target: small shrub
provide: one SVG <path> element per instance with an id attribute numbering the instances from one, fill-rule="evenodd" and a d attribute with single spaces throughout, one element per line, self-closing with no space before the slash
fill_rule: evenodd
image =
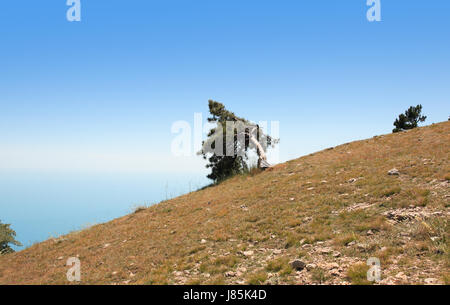
<path id="1" fill-rule="evenodd" d="M 364 231 L 370 230 L 378 232 L 379 231 L 385 230 L 389 230 L 389 226 L 386 222 L 385 218 L 381 216 L 375 216 L 373 217 L 368 219 L 363 223 L 358 224 L 355 226 L 356 230 L 361 232 Z"/>
<path id="2" fill-rule="evenodd" d="M 213 263 L 214 265 L 219 266 L 221 265 L 226 266 L 231 268 L 235 266 L 239 261 L 239 259 L 235 256 L 229 255 L 231 256 L 221 257 L 220 257 L 214 260 Z"/>
<path id="3" fill-rule="evenodd" d="M 256 166 L 258 165 L 253 165 L 245 172 L 243 173 L 245 174 L 252 177 L 259 174 L 263 172 L 264 171 Z"/>
<path id="4" fill-rule="evenodd" d="M 345 246 L 352 242 L 353 241 L 357 240 L 356 235 L 353 233 L 346 233 L 348 234 L 338 235 L 334 240 L 334 244 L 340 246 Z"/>
<path id="5" fill-rule="evenodd" d="M 151 276 L 151 278 L 144 284 L 147 285 L 168 285 L 169 283 L 168 279 L 166 274 L 159 274 L 159 273 Z"/>
<path id="6" fill-rule="evenodd" d="M 247 283 L 250 285 L 260 285 L 264 284 L 267 279 L 267 273 L 263 271 L 260 271 L 249 276 L 248 280 L 247 278 Z"/>
<path id="7" fill-rule="evenodd" d="M 277 272 L 281 270 L 287 265 L 289 265 L 288 259 L 286 258 L 279 258 L 268 262 L 267 267 L 266 265 L 266 270 L 270 272 Z"/>
<path id="8" fill-rule="evenodd" d="M 221 274 L 218 275 L 213 277 L 204 284 L 208 285 L 225 285 L 226 283 L 224 276 Z"/>
<path id="9" fill-rule="evenodd" d="M 298 243 L 298 239 L 293 235 L 289 235 L 287 239 L 285 244 L 285 248 L 287 249 L 292 247 Z"/>
<path id="10" fill-rule="evenodd" d="M 260 216 L 255 215 L 247 217 L 245 221 L 247 222 L 254 223 L 258 221 L 260 218 L 258 217 Z"/>
<path id="11" fill-rule="evenodd" d="M 329 277 L 328 276 L 325 271 L 321 268 L 315 268 L 317 269 L 313 269 L 311 273 L 311 277 L 314 282 L 317 283 L 321 284 L 327 281 Z"/>
<path id="12" fill-rule="evenodd" d="M 204 246 L 198 246 L 194 247 L 187 252 L 188 255 L 191 255 L 203 250 L 207 247 Z"/>
<path id="13" fill-rule="evenodd" d="M 390 188 L 384 191 L 382 195 L 384 197 L 390 197 L 401 192 L 401 188 L 399 187 L 393 187 L 395 188 Z"/>
<path id="14" fill-rule="evenodd" d="M 348 269 L 347 273 L 347 277 L 353 285 L 369 285 L 373 283 L 369 281 L 367 279 L 367 273 L 369 269 L 369 266 L 365 264 L 361 263 L 352 266 Z"/>
<path id="15" fill-rule="evenodd" d="M 146 208 L 145 206 L 138 206 L 134 208 L 134 212 L 135 214 L 143 211 L 147 209 Z"/>
<path id="16" fill-rule="evenodd" d="M 187 280 L 189 281 L 185 284 L 188 285 L 199 285 L 201 284 L 201 280 L 196 278 L 194 279 Z"/>
<path id="17" fill-rule="evenodd" d="M 450 285 L 450 272 L 445 273 L 442 277 L 443 281 L 445 285 Z"/>
<path id="18" fill-rule="evenodd" d="M 308 253 L 309 252 L 305 251 L 302 250 L 298 252 L 298 256 L 296 257 L 301 258 L 302 258 L 306 256 Z"/>

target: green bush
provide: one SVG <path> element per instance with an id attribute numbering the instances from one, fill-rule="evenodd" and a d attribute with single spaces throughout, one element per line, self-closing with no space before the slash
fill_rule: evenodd
<path id="1" fill-rule="evenodd" d="M 412 129 L 418 127 L 418 123 L 420 122 L 424 122 L 425 121 L 427 117 L 422 115 L 421 116 L 422 110 L 422 104 L 421 106 L 420 104 L 415 107 L 411 106 L 408 110 L 406 110 L 404 114 L 400 114 L 398 118 L 396 119 L 394 123 L 395 129 L 392 129 L 394 133 L 406 130 Z"/>
<path id="2" fill-rule="evenodd" d="M 16 232 L 10 228 L 10 224 L 4 224 L 0 222 L 0 255 L 10 253 L 15 251 L 10 247 L 10 244 L 18 246 L 22 246 L 21 243 L 16 240 L 15 241 Z"/>

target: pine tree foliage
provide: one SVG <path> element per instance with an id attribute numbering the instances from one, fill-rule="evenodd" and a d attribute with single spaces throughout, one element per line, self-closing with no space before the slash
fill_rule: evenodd
<path id="1" fill-rule="evenodd" d="M 22 246 L 21 243 L 16 240 L 15 241 L 16 232 L 10 228 L 10 224 L 4 224 L 0 222 L 0 255 L 1 255 L 14 252 L 14 251 L 10 246 L 10 244 L 18 246 Z"/>
<path id="2" fill-rule="evenodd" d="M 418 104 L 416 107 L 412 106 L 403 114 L 400 114 L 398 118 L 395 120 L 394 124 L 395 128 L 393 130 L 394 133 L 406 130 L 412 129 L 418 127 L 418 123 L 420 122 L 424 122 L 425 121 L 427 117 L 421 115 L 422 111 L 422 105 Z"/>
<path id="3" fill-rule="evenodd" d="M 205 141 L 203 142 L 202 149 L 199 153 L 209 162 L 206 167 L 211 169 L 211 173 L 207 177 L 217 183 L 237 174 L 245 172 L 249 170 L 248 161 L 248 151 L 254 149 L 260 159 L 265 157 L 265 152 L 267 148 L 278 143 L 278 139 L 274 139 L 270 136 L 263 133 L 262 129 L 258 125 L 236 115 L 232 112 L 227 110 L 223 104 L 217 101 L 209 100 L 209 111 L 211 115 L 208 119 L 208 122 L 217 124 L 210 130 Z M 217 149 L 221 150 L 222 153 L 218 154 Z M 235 124 L 230 126 L 229 122 L 233 122 Z M 258 139 L 256 146 L 254 139 Z M 215 145 L 222 145 L 221 149 Z"/>

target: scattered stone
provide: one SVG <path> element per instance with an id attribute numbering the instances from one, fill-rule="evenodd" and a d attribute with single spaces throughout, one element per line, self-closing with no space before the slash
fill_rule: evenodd
<path id="1" fill-rule="evenodd" d="M 338 264 L 334 262 L 333 263 L 325 264 L 325 266 L 324 267 L 329 270 L 338 269 L 339 269 L 339 264 Z"/>
<path id="2" fill-rule="evenodd" d="M 388 171 L 388 175 L 394 175 L 398 176 L 400 174 L 398 170 L 395 168 L 392 169 Z"/>
<path id="3" fill-rule="evenodd" d="M 288 200 L 293 201 L 295 200 L 295 198 L 291 198 Z"/>
<path id="4" fill-rule="evenodd" d="M 354 240 L 346 244 L 346 246 L 352 246 L 356 244 L 357 242 Z"/>
<path id="5" fill-rule="evenodd" d="M 248 257 L 253 255 L 254 253 L 254 251 L 250 250 L 248 251 L 244 251 L 243 254 L 244 256 Z"/>
<path id="6" fill-rule="evenodd" d="M 318 265 L 311 263 L 309 264 L 307 264 L 306 267 L 307 270 L 310 271 L 318 267 L 316 266 Z"/>
<path id="7" fill-rule="evenodd" d="M 369 230 L 368 230 L 366 234 L 369 236 L 374 235 L 374 233 L 371 229 Z"/>
<path id="8" fill-rule="evenodd" d="M 324 254 L 329 254 L 333 252 L 334 251 L 330 248 L 326 247 L 324 248 L 319 248 L 318 251 L 319 253 Z"/>
<path id="9" fill-rule="evenodd" d="M 438 280 L 435 278 L 428 278 L 424 280 L 425 284 L 430 285 L 434 285 L 438 283 Z"/>
<path id="10" fill-rule="evenodd" d="M 407 282 L 408 278 L 407 275 L 402 272 L 399 272 L 395 277 L 400 280 L 405 281 L 403 282 Z"/>
<path id="11" fill-rule="evenodd" d="M 248 270 L 244 267 L 240 267 L 236 270 L 239 272 L 246 273 L 247 271 Z"/>
<path id="12" fill-rule="evenodd" d="M 200 243 L 203 244 L 205 244 L 207 241 L 204 239 L 202 239 Z"/>
<path id="13" fill-rule="evenodd" d="M 68 240 L 62 237 L 58 237 L 60 238 L 53 239 L 54 243 L 58 243 L 57 244 L 64 242 L 62 241 L 66 241 Z"/>
<path id="14" fill-rule="evenodd" d="M 225 271 L 225 276 L 228 277 L 235 277 L 236 275 L 236 273 L 232 271 L 227 271 L 226 273 Z"/>
<path id="15" fill-rule="evenodd" d="M 105 248 L 106 248 L 110 246 L 110 245 L 111 244 L 107 243 L 102 247 Z"/>
<path id="16" fill-rule="evenodd" d="M 65 257 L 62 256 L 57 258 L 59 260 L 61 260 Z"/>
<path id="17" fill-rule="evenodd" d="M 303 262 L 299 260 L 295 260 L 290 263 L 293 269 L 298 270 L 296 271 L 300 271 L 303 270 L 306 266 L 307 265 Z"/>
<path id="18" fill-rule="evenodd" d="M 277 285 L 278 283 L 278 278 L 273 276 L 271 277 L 269 276 L 270 272 L 268 275 L 268 278 L 267 283 L 270 285 Z"/>
<path id="19" fill-rule="evenodd" d="M 331 270 L 330 274 L 333 276 L 339 276 L 340 275 L 340 271 L 339 270 L 334 268 L 334 269 Z"/>
<path id="20" fill-rule="evenodd" d="M 383 279 L 382 278 L 379 284 L 384 285 L 394 285 L 395 283 L 395 278 L 394 278 L 391 276 L 388 277 Z"/>
<path id="21" fill-rule="evenodd" d="M 442 211 L 435 212 L 419 207 L 413 208 L 403 208 L 384 212 L 383 215 L 387 217 L 391 222 L 396 223 L 402 222 L 407 220 L 411 220 L 429 218 L 435 216 L 445 216 Z M 449 215 L 447 212 L 445 215 Z"/>
<path id="22" fill-rule="evenodd" d="M 336 258 L 341 256 L 341 253 L 337 251 L 333 251 L 332 256 Z"/>
<path id="23" fill-rule="evenodd" d="M 368 245 L 361 243 L 356 245 L 357 249 L 361 252 L 365 252 L 367 250 L 368 246 Z"/>
<path id="24" fill-rule="evenodd" d="M 343 211 L 350 212 L 363 209 L 366 209 L 372 206 L 372 204 L 364 202 L 360 203 L 358 203 L 344 209 Z"/>
<path id="25" fill-rule="evenodd" d="M 352 178 L 348 180 L 348 183 L 353 183 L 357 181 L 357 179 L 356 178 Z"/>
<path id="26" fill-rule="evenodd" d="M 435 212 L 434 212 L 430 215 L 435 216 L 443 216 L 443 212 L 441 211 L 437 211 Z"/>
<path id="27" fill-rule="evenodd" d="M 276 254 L 281 254 L 282 252 L 282 250 L 280 249 L 277 249 L 273 250 L 273 253 Z"/>

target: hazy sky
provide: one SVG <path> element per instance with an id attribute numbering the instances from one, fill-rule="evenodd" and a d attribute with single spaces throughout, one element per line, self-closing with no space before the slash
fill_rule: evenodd
<path id="1" fill-rule="evenodd" d="M 280 152 L 282 161 L 337 144 L 391 132 L 393 119 L 410 105 L 423 104 L 428 123 L 443 121 L 450 115 L 450 0 L 382 0 L 382 22 L 369 23 L 366 18 L 366 0 L 299 0 L 287 1 L 219 0 L 161 1 L 139 0 L 126 1 L 82 0 L 82 22 L 67 22 L 65 0 L 15 1 L 2 1 L 0 12 L 0 170 L 22 169 L 92 171 L 196 171 L 202 167 L 201 157 L 175 158 L 171 155 L 172 123 L 179 120 L 193 121 L 194 112 L 202 112 L 207 117 L 207 99 L 219 100 L 239 115 L 255 121 L 280 121 Z"/>

